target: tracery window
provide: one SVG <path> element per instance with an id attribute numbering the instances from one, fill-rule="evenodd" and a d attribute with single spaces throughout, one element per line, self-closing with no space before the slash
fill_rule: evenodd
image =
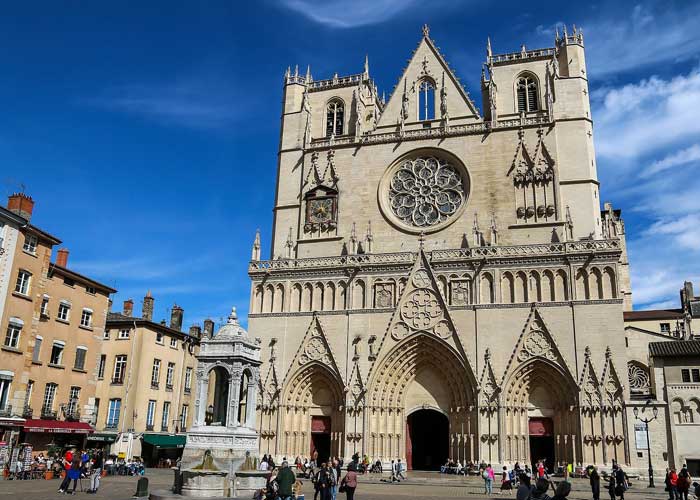
<path id="1" fill-rule="evenodd" d="M 421 121 L 431 120 L 435 119 L 435 86 L 431 80 L 427 79 L 424 79 L 420 81 L 418 88 L 418 120 Z"/>
<path id="2" fill-rule="evenodd" d="M 538 102 L 538 85 L 533 75 L 524 75 L 518 78 L 516 86 L 517 92 L 517 96 L 518 112 L 527 112 L 536 111 L 539 109 Z"/>
<path id="3" fill-rule="evenodd" d="M 650 388 L 650 378 L 648 370 L 641 364 L 634 362 L 628 362 L 628 377 L 630 385 L 630 389 L 632 393 L 638 393 L 645 394 L 649 392 Z"/>
<path id="4" fill-rule="evenodd" d="M 344 134 L 344 105 L 342 101 L 338 100 L 333 100 L 327 105 L 326 124 L 326 137 L 338 136 Z"/>

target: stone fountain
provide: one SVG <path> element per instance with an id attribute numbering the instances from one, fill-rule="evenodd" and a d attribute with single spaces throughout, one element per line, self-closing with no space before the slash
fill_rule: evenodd
<path id="1" fill-rule="evenodd" d="M 187 439 L 180 466 L 175 472 L 174 496 L 201 497 L 235 497 L 250 498 L 254 490 L 265 487 L 265 473 L 256 470 L 254 457 L 258 449 L 258 434 L 255 429 L 256 410 L 255 406 L 260 364 L 260 341 L 251 339 L 239 323 L 234 307 L 226 322 L 215 335 L 202 337 L 197 360 L 197 377 L 193 423 L 187 434 Z M 152 495 L 152 500 L 163 499 L 163 495 Z"/>

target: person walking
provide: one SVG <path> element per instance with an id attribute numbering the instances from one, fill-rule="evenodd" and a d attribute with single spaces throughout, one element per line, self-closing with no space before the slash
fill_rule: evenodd
<path id="1" fill-rule="evenodd" d="M 73 461 L 72 461 L 70 470 L 67 471 L 67 476 L 69 479 L 69 484 L 71 479 L 73 482 L 73 488 L 71 494 L 75 495 L 77 484 L 81 477 L 82 470 L 81 469 L 81 457 L 77 452 L 73 456 Z M 67 488 L 64 492 L 68 493 Z M 81 484 L 81 490 L 82 488 L 82 482 Z"/>
<path id="2" fill-rule="evenodd" d="M 396 464 L 396 472 L 397 480 L 406 480 L 406 477 L 403 472 L 403 465 L 400 458 L 398 458 Z"/>
<path id="3" fill-rule="evenodd" d="M 508 470 L 506 466 L 503 466 L 503 469 L 501 475 L 501 491 L 510 491 L 513 489 Z"/>
<path id="4" fill-rule="evenodd" d="M 89 489 L 87 491 L 88 494 L 94 494 L 98 491 L 100 484 L 100 479 L 102 471 L 104 464 L 103 452 L 99 449 L 95 454 L 93 460 L 93 465 L 91 470 L 90 483 Z"/>
<path id="5" fill-rule="evenodd" d="M 353 500 L 354 498 L 355 491 L 357 487 L 357 475 L 354 464 L 352 462 L 348 467 L 346 474 L 342 481 L 341 486 L 341 491 L 345 491 L 347 500 Z"/>
<path id="6" fill-rule="evenodd" d="M 493 484 L 495 477 L 494 471 L 489 463 L 484 470 L 482 476 L 484 480 L 485 494 L 492 494 L 493 490 Z"/>
<path id="7" fill-rule="evenodd" d="M 600 476 L 597 470 L 597 467 L 593 466 L 590 470 L 589 479 L 590 485 L 591 487 L 593 500 L 600 500 Z"/>
<path id="8" fill-rule="evenodd" d="M 278 472 L 276 479 L 278 486 L 278 493 L 280 500 L 294 500 L 293 492 L 293 488 L 296 481 L 296 474 L 290 469 L 287 461 L 283 461 L 281 467 Z"/>
<path id="9" fill-rule="evenodd" d="M 687 464 L 683 464 L 681 471 L 678 474 L 678 479 L 677 483 L 679 500 L 688 500 L 689 489 L 691 485 L 692 479 L 687 468 Z"/>
<path id="10" fill-rule="evenodd" d="M 620 500 L 624 500 L 624 494 L 628 487 L 627 478 L 626 474 L 620 466 L 616 464 L 613 468 L 613 474 L 615 477 L 615 488 L 614 492 L 616 496 L 620 498 Z"/>
<path id="11" fill-rule="evenodd" d="M 319 470 L 317 482 L 318 482 L 318 490 L 320 494 L 320 500 L 331 500 L 331 489 L 333 481 L 333 476 L 328 463 L 324 462 Z"/>

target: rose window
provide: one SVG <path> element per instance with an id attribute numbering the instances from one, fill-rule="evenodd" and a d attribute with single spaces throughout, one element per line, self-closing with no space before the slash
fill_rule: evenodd
<path id="1" fill-rule="evenodd" d="M 424 156 L 405 160 L 394 173 L 390 181 L 388 192 L 389 203 L 394 216 L 407 225 L 419 228 L 429 228 L 445 221 L 455 214 L 464 203 L 466 199 L 463 179 L 459 171 L 447 161 L 433 156 Z"/>
<path id="2" fill-rule="evenodd" d="M 649 373 L 641 366 L 635 363 L 631 362 L 628 365 L 628 375 L 630 387 L 633 391 L 645 391 L 649 389 L 650 385 L 650 380 Z"/>

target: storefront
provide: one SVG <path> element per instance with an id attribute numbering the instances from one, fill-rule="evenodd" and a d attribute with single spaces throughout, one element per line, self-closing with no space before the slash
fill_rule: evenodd
<path id="1" fill-rule="evenodd" d="M 14 417 L 0 417 L 0 442 L 6 443 L 10 446 L 14 446 L 18 441 L 21 429 L 26 422 L 24 418 Z"/>
<path id="2" fill-rule="evenodd" d="M 89 449 L 100 449 L 108 455 L 109 454 L 111 445 L 116 442 L 118 435 L 117 433 L 102 433 L 94 432 L 96 433 L 86 435 L 86 447 Z"/>
<path id="3" fill-rule="evenodd" d="M 52 450 L 70 448 L 82 449 L 86 447 L 86 437 L 94 433 L 94 429 L 89 423 L 68 421 L 33 419 L 27 419 L 23 426 L 23 441 L 32 445 L 35 452 L 42 452 L 46 453 Z"/>
<path id="4" fill-rule="evenodd" d="M 142 457 L 147 467 L 167 467 L 170 459 L 170 465 L 175 465 L 176 461 L 181 457 L 186 441 L 186 434 L 180 434 L 175 435 L 167 434 L 149 434 L 147 433 L 142 435 Z"/>

